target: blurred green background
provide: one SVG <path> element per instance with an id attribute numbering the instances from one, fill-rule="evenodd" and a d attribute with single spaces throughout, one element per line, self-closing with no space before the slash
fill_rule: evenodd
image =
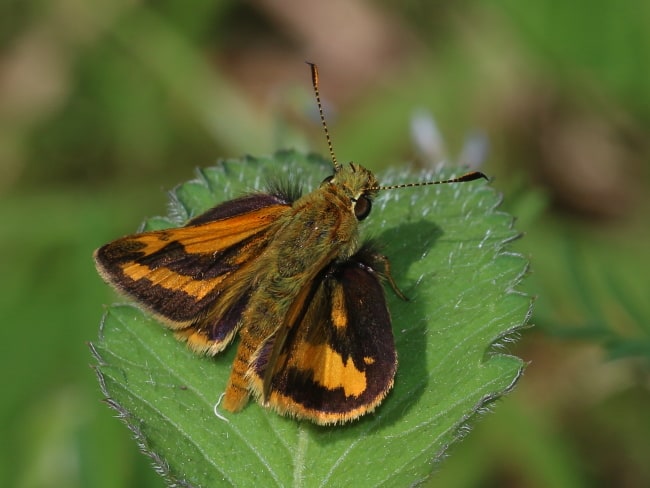
<path id="1" fill-rule="evenodd" d="M 429 165 L 440 159 L 470 161 L 462 147 L 468 135 L 480 131 L 490 142 L 483 169 L 504 194 L 504 208 L 518 217 L 517 227 L 527 235 L 514 248 L 531 257 L 532 271 L 524 289 L 538 297 L 530 331 L 508 349 L 531 362 L 516 391 L 478 422 L 472 434 L 451 449 L 433 484 L 441 486 L 650 486 L 650 227 L 649 223 L 650 155 L 650 4 L 646 0 L 553 2 L 477 1 L 230 1 L 147 2 L 5 0 L 0 6 L 0 244 L 2 274 L 0 298 L 0 369 L 6 372 L 0 410 L 0 487 L 108 487 L 163 486 L 122 425 L 101 399 L 86 342 L 95 339 L 103 306 L 116 298 L 95 273 L 90 254 L 98 245 L 135 230 L 143 217 L 165 213 L 166 190 L 192 177 L 193 168 L 213 164 L 218 158 L 268 154 L 281 147 L 327 151 L 314 107 L 306 59 L 320 64 L 322 91 L 339 160 L 356 160 L 374 170 L 397 164 Z M 432 113 L 449 150 L 432 152 L 412 138 L 414 114 Z"/>

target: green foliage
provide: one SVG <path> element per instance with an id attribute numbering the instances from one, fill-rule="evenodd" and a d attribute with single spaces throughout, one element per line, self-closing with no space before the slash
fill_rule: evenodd
<path id="1" fill-rule="evenodd" d="M 407 486 L 430 475 L 433 461 L 439 458 L 477 414 L 497 398 L 511 389 L 524 367 L 520 359 L 496 351 L 493 346 L 524 325 L 530 311 L 530 298 L 515 290 L 527 268 L 526 260 L 508 250 L 508 243 L 517 236 L 510 216 L 495 209 L 500 197 L 482 182 L 384 191 L 364 227 L 366 233 L 376 237 L 391 260 L 393 275 L 411 301 L 402 302 L 389 291 L 387 295 L 400 362 L 395 387 L 377 411 L 345 426 L 321 427 L 279 416 L 253 403 L 242 412 L 218 418 L 213 411 L 229 375 L 235 347 L 214 358 L 198 357 L 174 339 L 171 333 L 131 305 L 110 306 L 103 321 L 99 340 L 92 346 L 103 391 L 168 482 L 198 486 L 230 485 L 235 486 Z M 283 151 L 268 159 L 231 160 L 199 172 L 199 179 L 180 186 L 172 193 L 172 219 L 150 219 L 146 228 L 168 227 L 202 212 L 214 204 L 263 186 L 266 180 L 278 174 L 294 174 L 309 190 L 330 173 L 329 164 L 316 157 Z M 383 184 L 431 180 L 434 175 L 394 172 L 381 178 Z"/>

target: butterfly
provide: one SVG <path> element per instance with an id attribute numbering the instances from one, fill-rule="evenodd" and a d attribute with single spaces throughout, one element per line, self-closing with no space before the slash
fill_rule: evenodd
<path id="1" fill-rule="evenodd" d="M 279 413 L 323 425 L 344 423 L 374 410 L 392 388 L 397 365 L 397 356 L 383 284 L 388 284 L 398 296 L 405 299 L 392 277 L 388 258 L 381 254 L 373 241 L 361 241 L 359 225 L 371 212 L 373 199 L 379 191 L 409 186 L 469 181 L 487 177 L 478 171 L 448 180 L 381 187 L 373 173 L 357 163 L 342 165 L 336 160 L 320 102 L 318 68 L 310 62 L 312 82 L 333 165 L 333 173 L 312 192 L 301 196 L 296 190 L 272 186 L 267 193 L 254 193 L 222 203 L 189 221 L 182 227 L 130 235 L 102 246 L 93 254 L 101 278 L 145 308 L 197 353 L 216 355 L 238 336 L 240 340 L 221 406 L 234 413 L 243 409 L 251 397 Z"/>

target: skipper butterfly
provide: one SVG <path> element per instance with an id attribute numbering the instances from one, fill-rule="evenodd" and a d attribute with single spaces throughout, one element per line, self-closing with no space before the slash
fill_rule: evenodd
<path id="1" fill-rule="evenodd" d="M 316 190 L 304 196 L 274 187 L 266 193 L 256 193 L 222 203 L 186 223 L 183 227 L 125 236 L 98 249 L 94 255 L 97 268 L 103 279 L 147 309 L 195 352 L 216 355 L 239 334 L 239 344 L 222 405 L 232 413 L 244 408 L 250 397 L 284 415 L 307 419 L 321 425 L 347 422 L 375 409 L 392 387 L 398 361 L 383 286 L 386 282 L 400 298 L 405 298 L 393 280 L 388 259 L 378 252 L 374 243 L 360 241 L 359 225 L 371 212 L 373 197 L 382 190 L 414 186 L 470 181 L 487 177 L 478 171 L 448 180 L 381 187 L 372 172 L 358 164 L 341 165 L 336 160 L 320 102 L 317 66 L 310 63 L 314 91 L 334 170 Z"/>

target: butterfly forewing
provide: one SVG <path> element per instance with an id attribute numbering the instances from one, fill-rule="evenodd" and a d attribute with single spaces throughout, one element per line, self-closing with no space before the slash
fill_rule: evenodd
<path id="1" fill-rule="evenodd" d="M 273 232 L 273 226 L 281 216 L 291 208 L 290 203 L 275 195 L 257 194 L 222 204 L 189 222 L 185 227 L 143 233 L 121 238 L 98 249 L 95 254 L 96 265 L 103 277 L 121 291 L 135 299 L 156 315 L 171 328 L 179 330 L 181 338 L 189 339 L 194 349 L 203 350 L 231 339 L 247 302 L 251 276 L 247 272 L 248 264 L 261 253 L 269 241 L 266 235 Z M 215 347 L 212 352 L 216 352 L 223 347 Z"/>
<path id="2" fill-rule="evenodd" d="M 265 401 L 278 411 L 309 419 L 320 424 L 338 423 L 347 421 L 374 409 L 391 388 L 396 368 L 396 355 L 390 319 L 379 274 L 374 271 L 371 264 L 361 260 L 361 252 L 344 262 L 333 264 L 323 272 L 322 279 L 315 280 L 315 290 L 307 298 L 301 320 L 289 331 L 280 355 L 274 363 L 268 362 L 276 337 L 271 337 L 261 346 L 249 372 L 252 386 L 258 396 L 266 396 L 262 390 L 267 368 L 272 368 L 269 394 Z"/>

